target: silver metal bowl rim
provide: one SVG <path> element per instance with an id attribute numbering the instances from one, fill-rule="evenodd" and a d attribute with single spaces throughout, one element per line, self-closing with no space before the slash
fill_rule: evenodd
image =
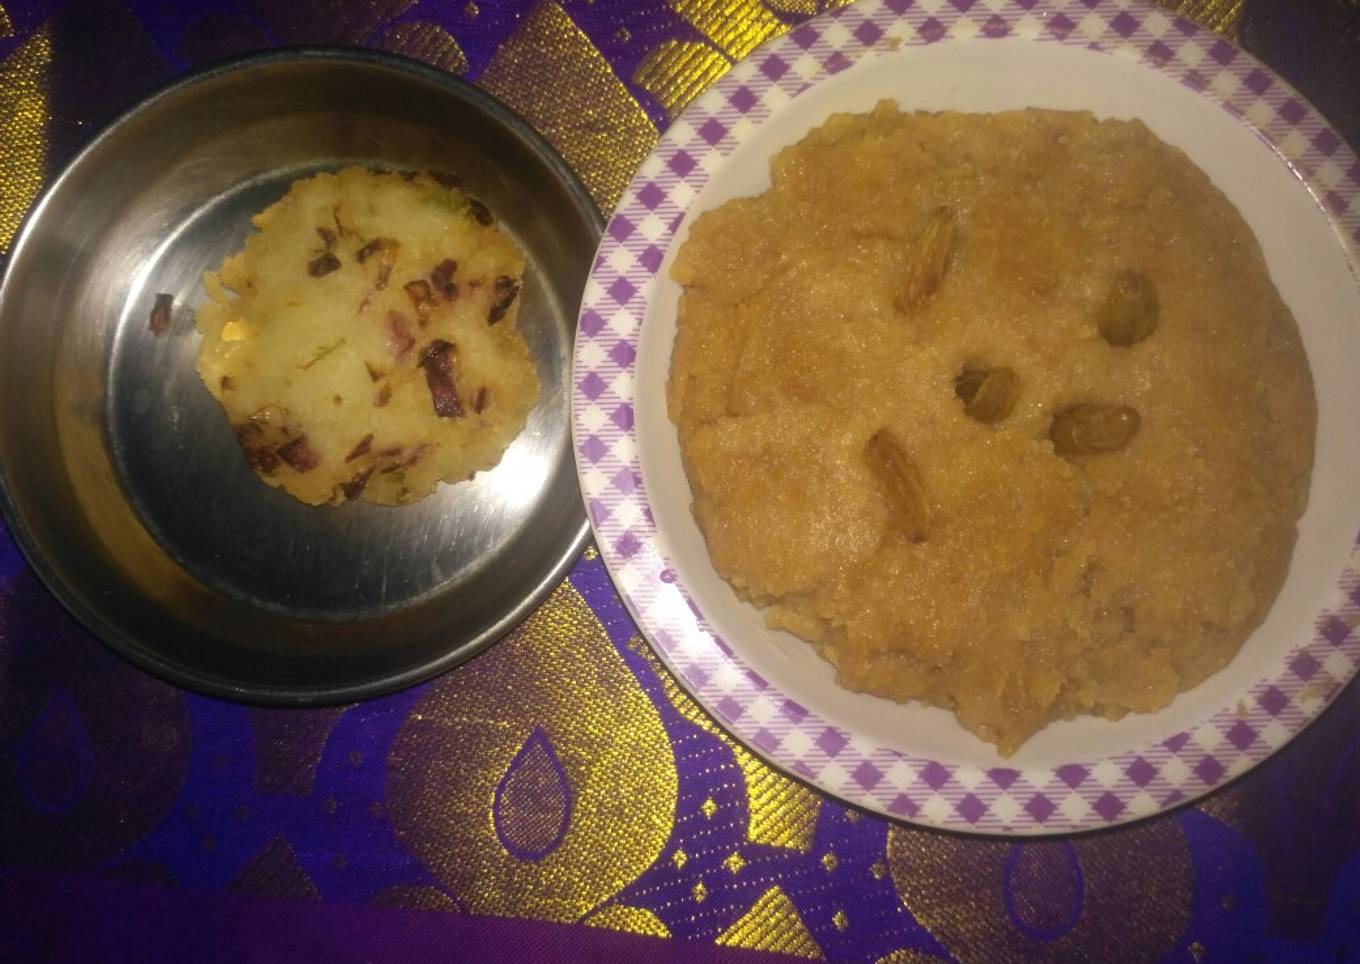
<path id="1" fill-rule="evenodd" d="M 0 515 L 29 567 L 63 608 L 94 636 L 122 658 L 168 683 L 211 696 L 262 706 L 291 707 L 331 706 L 375 698 L 416 685 L 472 659 L 517 626 L 559 585 L 585 549 L 591 535 L 585 500 L 578 489 L 580 520 L 577 533 L 531 592 L 486 630 L 433 660 L 358 684 L 327 687 L 249 687 L 160 657 L 106 621 L 100 612 L 73 599 L 58 572 L 35 547 L 24 524 L 4 467 L 0 462 Z M 310 60 L 373 65 L 404 73 L 439 87 L 456 97 L 469 101 L 520 135 L 543 159 L 592 221 L 598 234 L 603 232 L 604 218 L 585 186 L 559 153 L 530 123 L 502 102 L 464 79 L 407 57 L 365 48 L 338 46 L 293 46 L 248 53 L 208 64 L 161 85 L 107 122 L 61 169 L 42 190 L 21 222 L 0 278 L 0 309 L 5 302 L 14 266 L 50 198 L 55 195 L 72 170 L 82 164 L 112 132 L 163 99 L 218 76 L 278 62 Z"/>

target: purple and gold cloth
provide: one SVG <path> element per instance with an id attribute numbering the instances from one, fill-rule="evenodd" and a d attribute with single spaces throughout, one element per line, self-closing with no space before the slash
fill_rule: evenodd
<path id="1" fill-rule="evenodd" d="M 1313 727 L 1267 764 L 1191 807 L 1113 831 L 1048 841 L 980 839 L 919 830 L 856 812 L 772 770 L 725 736 L 679 689 L 639 636 L 592 548 L 540 609 L 509 637 L 458 670 L 403 693 L 346 708 L 265 711 L 189 694 L 126 665 L 82 630 L 46 592 L 0 529 L 0 960 L 324 960 L 857 961 L 1360 961 L 1360 691 L 1351 685 Z M 0 260 L 43 183 L 115 113 L 174 75 L 233 53 L 288 44 L 349 43 L 402 53 L 466 77 L 508 102 L 555 144 L 608 212 L 668 121 L 738 58 L 829 5 L 815 0 L 482 0 L 308 0 L 291 4 L 258 0 L 0 0 Z M 1167 0 L 1163 5 L 1244 45 L 1302 90 L 1353 145 L 1360 141 L 1360 5 L 1354 0 Z"/>

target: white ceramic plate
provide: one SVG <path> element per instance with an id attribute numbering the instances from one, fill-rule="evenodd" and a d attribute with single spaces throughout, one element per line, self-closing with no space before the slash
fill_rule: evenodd
<path id="1" fill-rule="evenodd" d="M 1360 659 L 1356 534 L 1360 529 L 1360 352 L 1356 241 L 1360 236 L 1360 163 L 1302 97 L 1260 64 L 1215 36 L 1154 7 L 1104 0 L 871 0 L 811 21 L 754 53 L 708 90 L 673 124 L 626 193 L 605 234 L 583 302 L 576 349 L 573 425 L 579 473 L 601 553 L 639 626 L 689 691 L 753 752 L 846 801 L 917 823 L 972 832 L 1046 833 L 1097 828 L 1145 816 L 1194 798 L 1253 767 L 1301 731 L 1351 678 Z M 1268 618 L 1229 667 L 1160 711 L 1113 722 L 1088 718 L 1052 724 L 1005 761 L 942 710 L 851 693 L 835 685 L 832 670 L 801 640 L 769 629 L 714 571 L 693 518 L 675 430 L 665 414 L 665 394 L 679 290 L 666 273 L 695 216 L 734 197 L 758 193 L 769 185 L 768 160 L 835 111 L 865 111 L 885 96 L 907 109 L 990 111 L 1031 106 L 1090 110 L 1102 117 L 1139 117 L 1160 137 L 1184 150 L 1237 205 L 1263 244 L 1271 275 L 1297 317 L 1315 377 L 1319 408 L 1318 446 L 1310 500 L 1288 580 Z"/>

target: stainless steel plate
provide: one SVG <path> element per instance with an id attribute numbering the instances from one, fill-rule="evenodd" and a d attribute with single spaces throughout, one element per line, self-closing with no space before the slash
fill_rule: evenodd
<path id="1" fill-rule="evenodd" d="M 335 702 L 370 696 L 417 681 L 458 663 L 508 630 L 550 591 L 582 549 L 588 530 L 576 481 L 568 423 L 572 345 L 578 301 L 600 232 L 600 217 L 583 188 L 548 144 L 496 100 L 453 77 L 400 58 L 358 50 L 297 50 L 249 57 L 196 74 L 156 94 L 114 123 L 62 173 L 33 211 L 16 244 L 0 295 L 0 502 L 15 536 L 46 584 L 88 628 L 140 665 L 179 683 L 218 695 L 284 705 Z M 544 385 L 538 406 L 498 467 L 407 507 L 307 507 L 257 480 L 243 461 L 225 417 L 196 376 L 194 313 L 204 297 L 200 277 L 243 243 L 251 215 L 279 198 L 297 177 L 350 164 L 457 171 L 525 249 L 529 260 L 519 321 Z M 159 291 L 175 295 L 172 328 L 159 338 L 148 330 L 150 308 Z"/>

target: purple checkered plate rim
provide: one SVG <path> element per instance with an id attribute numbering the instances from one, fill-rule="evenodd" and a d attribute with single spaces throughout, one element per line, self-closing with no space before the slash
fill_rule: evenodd
<path id="1" fill-rule="evenodd" d="M 912 823 L 972 833 L 1046 834 L 1106 828 L 1189 802 L 1253 768 L 1296 736 L 1324 710 L 1360 665 L 1359 503 L 1351 481 L 1360 476 L 1360 426 L 1348 415 L 1360 406 L 1360 337 L 1360 161 L 1324 119 L 1281 78 L 1218 36 L 1158 8 L 1121 0 L 866 0 L 809 21 L 751 53 L 686 108 L 639 170 L 605 231 L 583 299 L 575 351 L 573 433 L 580 481 L 599 549 L 622 598 L 650 643 L 689 693 L 737 739 L 763 759 L 846 802 Z M 1007 760 L 964 731 L 946 711 L 847 693 L 806 643 L 768 629 L 714 572 L 689 509 L 690 496 L 664 397 L 678 290 L 665 273 L 693 218 L 730 198 L 757 193 L 768 184 L 768 158 L 838 110 L 867 110 L 885 95 L 907 109 L 997 110 L 1029 106 L 1091 110 L 1100 116 L 1138 117 L 1200 165 L 1239 208 L 1261 241 L 1272 276 L 1298 319 L 1318 390 L 1319 424 L 1313 486 L 1288 579 L 1270 614 L 1229 667 L 1158 712 L 1112 721 L 1083 719 L 1053 723 Z"/>

